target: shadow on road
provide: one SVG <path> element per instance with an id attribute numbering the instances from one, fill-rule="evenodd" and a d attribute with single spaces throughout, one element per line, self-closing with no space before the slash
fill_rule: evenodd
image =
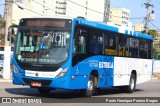
<path id="1" fill-rule="evenodd" d="M 19 97 L 20 96 L 24 96 L 24 97 L 28 96 L 37 97 L 54 98 L 63 98 L 61 99 L 66 98 L 83 98 L 83 96 L 82 92 L 73 90 L 64 90 L 60 89 L 56 90 L 52 90 L 48 95 L 42 95 L 38 93 L 37 89 L 33 88 L 26 87 L 28 88 L 6 88 L 5 91 L 11 94 L 13 94 Z M 121 92 L 117 89 L 99 89 L 97 93 L 93 95 L 94 97 L 99 96 L 105 97 L 103 96 L 107 95 L 113 95 L 115 96 L 119 94 L 123 93 L 125 92 Z M 140 89 L 136 89 L 135 92 L 144 91 Z"/>

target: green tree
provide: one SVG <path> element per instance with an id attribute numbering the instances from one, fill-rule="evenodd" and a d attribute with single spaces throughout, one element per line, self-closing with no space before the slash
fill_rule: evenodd
<path id="1" fill-rule="evenodd" d="M 152 29 L 153 30 L 149 30 L 148 33 L 149 35 L 153 36 L 154 39 L 158 34 L 158 32 L 156 30 Z M 145 33 L 145 31 L 142 31 L 142 33 Z"/>
<path id="2" fill-rule="evenodd" d="M 0 30 L 5 29 L 6 22 L 5 21 L 0 14 L 0 29 L 2 29 Z M 4 35 L 1 31 L 0 35 L 0 44 L 4 44 Z"/>
<path id="3" fill-rule="evenodd" d="M 157 59 L 157 56 L 160 54 L 158 50 L 154 48 L 154 59 Z"/>
<path id="4" fill-rule="evenodd" d="M 149 30 L 148 34 L 153 36 L 154 39 L 158 34 L 156 30 Z"/>
<path id="5" fill-rule="evenodd" d="M 153 36 L 154 39 L 156 39 L 154 38 L 158 36 L 158 32 L 156 30 L 152 29 L 153 30 L 149 30 L 148 33 L 149 35 Z M 160 50 L 157 49 L 155 45 L 153 49 L 154 49 L 154 59 L 156 59 L 158 54 L 160 54 Z M 145 31 L 142 31 L 142 33 L 145 33 Z"/>
<path id="6" fill-rule="evenodd" d="M 1 15 L 0 16 L 0 28 L 4 27 L 2 28 L 4 28 L 6 24 L 5 20 L 3 19 Z"/>

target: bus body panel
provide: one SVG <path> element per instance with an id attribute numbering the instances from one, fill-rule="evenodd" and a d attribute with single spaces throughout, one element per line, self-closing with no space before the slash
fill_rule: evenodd
<path id="1" fill-rule="evenodd" d="M 74 65 L 72 75 L 75 76 L 83 76 L 84 78 L 88 77 L 87 78 L 86 82 L 82 82 L 82 84 L 84 83 L 86 87 L 87 83 L 87 82 L 92 71 L 94 70 L 98 71 L 98 87 L 106 87 L 113 86 L 113 78 L 114 66 L 113 68 L 114 64 L 114 57 L 110 56 L 93 56 L 91 57 L 90 57 L 82 61 L 75 66 Z"/>
<path id="2" fill-rule="evenodd" d="M 140 59 L 133 59 L 121 57 L 103 56 L 95 56 L 91 57 L 82 61 L 71 69 L 71 73 L 62 78 L 43 78 L 24 76 L 18 76 L 17 74 L 13 73 L 14 78 L 13 81 L 14 84 L 26 85 L 26 84 L 22 79 L 22 78 L 26 78 L 36 80 L 52 80 L 51 84 L 48 86 L 46 87 L 55 88 L 75 89 L 85 89 L 87 86 L 87 82 L 89 78 L 90 73 L 94 70 L 97 70 L 98 72 L 98 87 L 100 88 L 117 86 L 128 85 L 129 83 L 129 81 L 132 70 L 135 70 L 137 73 L 137 84 L 144 82 L 145 82 L 151 79 L 152 68 L 151 64 L 152 60 Z M 139 65 L 140 63 L 140 67 L 136 67 Z M 74 80 L 73 78 L 74 76 Z"/>
<path id="3" fill-rule="evenodd" d="M 131 74 L 133 70 L 135 70 L 137 74 L 136 79 L 137 77 L 137 81 L 136 83 L 138 84 L 144 82 L 145 82 L 151 79 L 152 69 L 152 60 L 146 59 L 129 58 L 119 57 L 115 57 L 114 66 L 115 64 L 114 69 L 114 86 L 129 85 L 130 77 Z"/>
<path id="4" fill-rule="evenodd" d="M 61 78 L 46 78 L 40 77 L 42 78 L 37 77 L 33 74 L 35 74 L 36 71 L 32 71 L 31 75 L 33 75 L 34 76 L 27 76 L 23 74 L 23 72 L 25 72 L 27 71 L 19 68 L 18 72 L 22 72 L 22 76 L 21 75 L 17 75 L 13 70 L 13 78 L 14 76 L 13 82 L 14 84 L 27 85 L 23 79 L 25 79 L 25 78 L 31 81 L 40 81 L 51 80 L 51 84 L 45 87 L 56 88 L 73 89 L 83 89 L 87 88 L 87 83 L 90 75 L 93 70 L 97 70 L 98 72 L 98 81 L 99 79 L 98 87 L 112 87 L 114 80 L 113 82 L 114 62 L 114 57 L 110 56 L 94 56 L 89 58 L 88 58 L 82 61 L 78 64 L 72 68 L 70 68 L 70 69 L 66 76 Z M 42 73 L 37 71 L 38 75 L 39 74 Z M 74 79 L 72 78 L 75 77 Z"/>

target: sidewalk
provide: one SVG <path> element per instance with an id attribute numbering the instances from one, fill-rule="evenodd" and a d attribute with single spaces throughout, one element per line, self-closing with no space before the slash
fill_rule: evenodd
<path id="1" fill-rule="evenodd" d="M 10 77 L 11 79 L 3 79 L 2 70 L 0 72 L 0 82 L 12 82 L 12 76 Z"/>
<path id="2" fill-rule="evenodd" d="M 12 82 L 12 80 L 10 79 L 3 79 L 3 77 L 4 76 L 0 75 L 0 82 Z"/>

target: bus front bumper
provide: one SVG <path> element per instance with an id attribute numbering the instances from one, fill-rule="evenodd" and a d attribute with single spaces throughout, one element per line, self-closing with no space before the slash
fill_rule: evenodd
<path id="1" fill-rule="evenodd" d="M 17 75 L 13 75 L 13 84 L 22 85 L 27 85 L 33 87 L 41 87 L 56 88 L 60 88 L 67 89 L 71 88 L 68 86 L 70 85 L 69 83 L 70 81 L 68 80 L 64 80 L 67 79 L 68 79 L 68 77 L 62 78 L 56 78 L 58 79 L 54 78 L 40 78 L 36 77 L 38 78 L 33 77 L 21 76 Z M 37 85 L 33 86 L 32 83 L 38 83 L 42 85 L 40 86 L 35 86 Z"/>
<path id="2" fill-rule="evenodd" d="M 45 88 L 46 86 L 46 88 L 61 89 L 72 89 L 70 90 L 79 89 L 83 89 L 87 87 L 87 80 L 89 79 L 82 77 L 84 76 L 77 76 L 77 78 L 73 80 L 72 77 L 73 76 L 67 76 L 60 78 L 45 78 L 33 77 L 23 76 L 17 75 L 17 74 L 13 72 L 13 84 L 22 85 L 27 85 L 33 87 L 41 87 Z M 37 85 L 39 86 L 32 86 L 33 81 L 34 83 L 38 83 L 42 86 Z"/>

